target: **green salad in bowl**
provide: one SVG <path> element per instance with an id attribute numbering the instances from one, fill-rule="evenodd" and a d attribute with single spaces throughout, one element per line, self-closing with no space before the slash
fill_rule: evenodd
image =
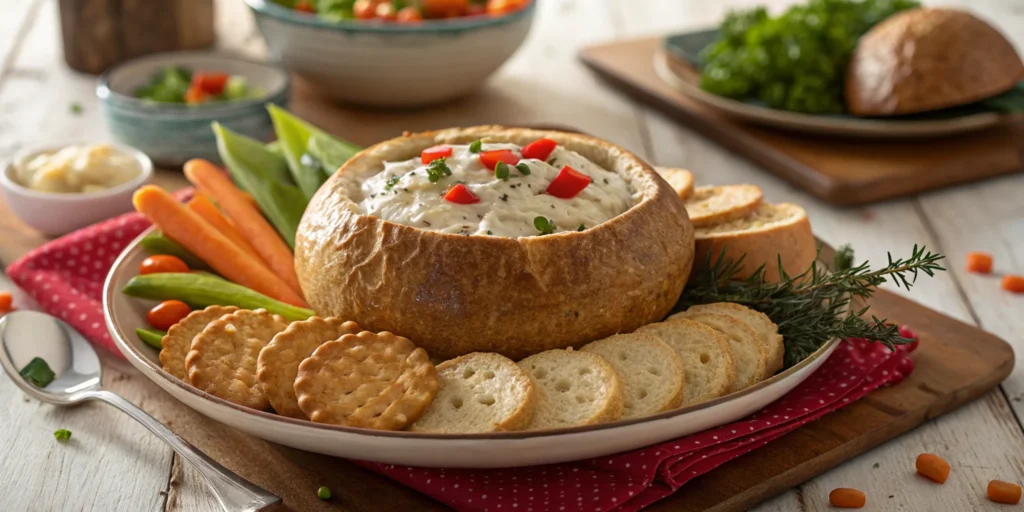
<path id="1" fill-rule="evenodd" d="M 245 77 L 216 71 L 194 71 L 190 68 L 179 66 L 168 66 L 152 74 L 148 83 L 136 89 L 134 94 L 138 99 L 164 103 L 180 103 L 193 105 L 212 102 L 251 99 L 263 96 L 259 90 L 249 85 Z"/>

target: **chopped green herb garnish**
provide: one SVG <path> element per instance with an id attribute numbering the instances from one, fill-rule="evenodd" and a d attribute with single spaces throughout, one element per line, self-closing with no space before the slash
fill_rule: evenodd
<path id="1" fill-rule="evenodd" d="M 44 388 L 53 381 L 55 375 L 43 358 L 36 357 L 29 362 L 18 374 L 27 380 L 37 387 Z"/>
<path id="2" fill-rule="evenodd" d="M 326 486 L 321 486 L 317 491 L 317 495 L 320 500 L 327 500 L 331 499 L 332 495 L 330 489 Z"/>
<path id="3" fill-rule="evenodd" d="M 527 176 L 531 174 L 531 170 L 528 164 L 524 163 L 525 162 L 520 162 L 515 166 L 522 176 Z"/>
<path id="4" fill-rule="evenodd" d="M 446 158 L 438 158 L 431 162 L 426 170 L 430 182 L 436 183 L 446 176 L 451 176 L 452 172 L 446 163 Z"/>
<path id="5" fill-rule="evenodd" d="M 534 227 L 538 230 L 540 235 L 545 235 L 549 234 L 554 233 L 556 227 L 552 220 L 547 218 L 543 216 L 537 216 L 534 220 Z"/>
<path id="6" fill-rule="evenodd" d="M 81 103 L 77 102 L 71 103 L 69 108 L 71 113 L 75 115 L 80 115 L 85 110 Z"/>
<path id="7" fill-rule="evenodd" d="M 56 440 L 61 441 L 66 443 L 70 440 L 72 433 L 70 430 L 64 429 L 59 429 L 53 432 Z"/>
<path id="8" fill-rule="evenodd" d="M 491 230 L 487 230 L 486 234 L 487 233 L 489 235 L 493 235 L 492 231 Z"/>
<path id="9" fill-rule="evenodd" d="M 508 165 L 504 162 L 499 161 L 495 168 L 495 177 L 499 179 L 507 181 L 509 178 L 510 171 Z"/>
<path id="10" fill-rule="evenodd" d="M 386 190 L 390 190 L 397 184 L 401 177 L 397 176 L 391 176 L 387 181 L 385 187 Z"/>
<path id="11" fill-rule="evenodd" d="M 472 153 L 480 153 L 482 149 L 482 140 L 479 140 L 479 139 L 474 141 L 469 144 L 469 151 Z"/>
<path id="12" fill-rule="evenodd" d="M 584 224 L 581 224 L 577 230 L 578 231 L 582 232 L 583 231 L 586 229 Z"/>

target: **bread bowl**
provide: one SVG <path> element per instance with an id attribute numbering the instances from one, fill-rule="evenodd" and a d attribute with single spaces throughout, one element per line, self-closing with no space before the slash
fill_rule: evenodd
<path id="1" fill-rule="evenodd" d="M 314 196 L 298 228 L 295 251 L 296 270 L 307 301 L 320 315 L 345 317 L 372 331 L 391 331 L 414 340 L 433 357 L 449 358 L 476 351 L 495 352 L 517 359 L 550 349 L 577 346 L 662 319 L 674 305 L 686 283 L 693 261 L 693 229 L 680 198 L 649 165 L 620 147 L 592 137 L 577 134 L 495 126 L 480 126 L 404 135 L 365 149 L 346 163 Z M 427 149 L 443 144 L 456 149 L 451 163 L 470 161 L 469 144 L 484 139 L 487 151 L 524 146 L 543 138 L 557 142 L 552 158 L 565 158 L 598 178 L 567 203 L 535 189 L 557 171 L 544 160 L 526 160 L 534 174 L 520 175 L 514 167 L 510 179 L 492 178 L 455 164 L 454 176 L 441 175 L 436 182 L 427 182 L 416 163 Z M 522 227 L 540 206 L 550 211 L 557 232 L 542 236 L 522 236 L 536 227 Z M 456 189 L 451 178 L 468 180 L 464 187 L 479 195 L 477 204 L 451 206 L 437 198 Z M 604 201 L 606 219 L 577 231 L 573 219 L 602 217 L 583 215 L 587 201 Z M 414 198 L 392 205 L 366 188 L 392 181 L 391 196 Z M 618 190 L 599 200 L 600 185 L 624 183 L 628 201 Z M 455 225 L 431 223 L 428 219 L 448 221 L 467 211 Z M 385 168 L 400 169 L 406 174 L 385 176 Z M 517 197 L 524 197 L 523 206 L 506 206 Z"/>
<path id="2" fill-rule="evenodd" d="M 935 8 L 918 8 L 901 12 L 881 22 L 861 38 L 848 66 L 846 77 L 845 94 L 847 106 L 852 114 L 862 116 L 884 116 L 917 113 L 971 103 L 1008 91 L 1024 78 L 1024 65 L 1012 45 L 1000 32 L 984 21 L 960 10 Z"/>

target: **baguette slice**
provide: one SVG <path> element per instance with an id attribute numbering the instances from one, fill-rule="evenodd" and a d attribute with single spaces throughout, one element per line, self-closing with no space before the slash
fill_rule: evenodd
<path id="1" fill-rule="evenodd" d="M 698 187 L 685 199 L 685 207 L 693 225 L 698 228 L 722 223 L 745 217 L 757 209 L 763 198 L 763 193 L 759 187 L 747 184 L 739 185 L 713 186 Z"/>
<path id="2" fill-rule="evenodd" d="M 672 348 L 678 355 L 682 363 L 685 376 L 685 391 L 683 406 L 690 406 L 716 398 L 726 394 L 736 378 L 735 364 L 727 341 L 720 333 L 705 325 L 682 318 L 675 318 L 667 321 L 651 324 L 638 329 L 636 333 L 648 334 L 656 336 Z"/>
<path id="3" fill-rule="evenodd" d="M 695 229 L 695 259 L 694 272 L 700 271 L 708 257 L 714 262 L 724 250 L 726 259 L 737 260 L 743 256 L 738 278 L 744 278 L 754 273 L 762 264 L 766 266 L 765 278 L 769 281 L 778 281 L 780 277 L 778 261 L 781 256 L 782 267 L 788 275 L 795 276 L 805 272 L 817 257 L 817 245 L 807 215 L 800 206 L 787 203 L 776 204 L 762 203 L 753 214 L 745 218 Z"/>
<path id="4" fill-rule="evenodd" d="M 671 347 L 657 337 L 649 334 L 633 333 L 629 334 L 619 334 L 593 342 L 581 348 L 581 352 L 589 352 L 601 356 L 618 372 L 624 386 L 624 402 L 623 419 L 647 416 L 679 407 L 684 397 L 685 379 L 684 369 L 679 357 Z"/>
<path id="5" fill-rule="evenodd" d="M 469 354 L 444 362 L 437 366 L 439 390 L 435 399 L 422 417 L 409 427 L 410 431 L 442 433 L 472 433 L 514 431 L 526 428 L 532 419 L 536 404 L 534 385 L 529 376 L 513 361 L 499 354 L 478 352 Z"/>
<path id="6" fill-rule="evenodd" d="M 694 175 L 689 171 L 681 168 L 659 167 L 654 168 L 663 179 L 676 191 L 680 198 L 685 200 L 693 192 L 694 184 Z"/>
<path id="7" fill-rule="evenodd" d="M 624 403 L 623 387 L 620 376 L 606 360 L 596 354 L 569 349 L 563 350 L 556 349 L 538 353 L 517 363 L 532 378 L 537 395 L 537 406 L 528 430 L 552 429 L 594 424 L 618 420 L 622 415 Z"/>
<path id="8" fill-rule="evenodd" d="M 768 352 L 768 362 L 766 379 L 783 367 L 785 349 L 782 336 L 778 332 L 778 327 L 768 316 L 763 313 L 739 304 L 721 302 L 716 303 L 692 306 L 686 310 L 696 313 L 717 313 L 732 317 L 741 321 L 757 333 L 759 339 Z"/>
<path id="9" fill-rule="evenodd" d="M 730 393 L 742 390 L 760 381 L 765 374 L 767 365 L 767 351 L 761 343 L 753 330 L 742 322 L 732 317 L 715 313 L 701 313 L 685 311 L 669 317 L 669 320 L 680 318 L 688 319 L 706 325 L 719 332 L 728 340 L 731 351 L 731 355 L 736 365 L 736 378 L 728 390 Z"/>

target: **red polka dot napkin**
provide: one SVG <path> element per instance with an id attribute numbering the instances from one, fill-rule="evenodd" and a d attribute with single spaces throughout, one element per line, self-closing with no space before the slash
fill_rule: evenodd
<path id="1" fill-rule="evenodd" d="M 915 347 L 907 346 L 892 351 L 879 344 L 856 340 L 844 342 L 816 373 L 787 395 L 746 419 L 727 425 L 638 450 L 585 461 L 527 468 L 481 470 L 418 468 L 367 462 L 359 462 L 365 467 L 407 485 L 460 511 L 498 512 L 569 511 L 622 512 L 639 510 L 671 494 L 692 479 L 710 471 L 724 463 L 760 447 L 805 424 L 857 400 L 878 387 L 899 382 L 914 369 L 908 354 Z"/>
<path id="2" fill-rule="evenodd" d="M 744 420 L 642 449 L 586 461 L 526 468 L 482 470 L 417 468 L 366 462 L 360 464 L 432 497 L 460 511 L 585 511 L 622 512 L 639 510 L 673 493 L 692 479 L 728 461 L 756 449 L 809 422 L 857 400 L 881 386 L 897 383 L 913 370 L 913 361 L 907 356 L 917 343 L 892 351 L 878 344 L 857 340 L 846 340 L 816 373 L 789 394 Z M 35 250 L 7 268 L 7 274 L 48 312 L 65 320 L 95 344 L 120 356 L 104 325 L 102 309 L 102 288 L 107 273 L 119 253 L 151 224 L 138 214 L 126 214 L 55 240 Z M 177 194 L 183 201 L 191 195 L 191 189 Z"/>
<path id="3" fill-rule="evenodd" d="M 102 292 L 104 281 L 115 259 L 130 242 L 151 225 L 141 214 L 130 213 L 82 229 L 54 240 L 32 251 L 8 267 L 6 271 L 11 280 L 37 302 L 42 310 L 64 320 L 96 345 L 122 357 L 109 335 L 104 322 L 102 307 Z M 193 189 L 185 189 L 174 195 L 183 202 L 191 197 Z"/>

